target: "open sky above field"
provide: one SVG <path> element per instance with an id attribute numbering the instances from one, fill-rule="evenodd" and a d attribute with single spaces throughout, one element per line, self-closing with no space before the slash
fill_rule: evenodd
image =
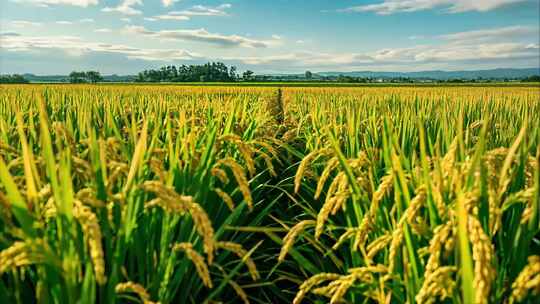
<path id="1" fill-rule="evenodd" d="M 80 70 L 95 69 L 102 73 L 132 74 L 147 68 L 154 68 L 167 64 L 187 64 L 218 60 L 238 67 L 240 71 L 250 69 L 258 73 L 283 73 L 311 71 L 411 71 L 440 69 L 447 70 L 536 67 L 540 66 L 539 32 L 540 0 L 367 0 L 328 0 L 231 0 L 225 1 L 203 0 L 0 0 L 0 73 L 66 74 L 75 69 Z"/>

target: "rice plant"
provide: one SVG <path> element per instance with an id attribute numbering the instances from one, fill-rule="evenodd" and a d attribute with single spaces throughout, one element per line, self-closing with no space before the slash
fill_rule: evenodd
<path id="1" fill-rule="evenodd" d="M 292 303 L 299 303 L 318 299 L 332 303 L 364 303 L 369 301 L 383 303 L 492 303 L 537 301 L 540 296 L 539 272 L 531 273 L 540 252 L 538 210 L 539 200 L 540 120 L 538 114 L 540 103 L 538 90 L 517 88 L 508 90 L 492 88 L 389 88 L 384 90 L 368 89 L 360 90 L 296 89 L 289 91 L 287 106 L 290 124 L 298 136 L 294 140 L 301 143 L 296 150 L 299 162 L 288 189 L 296 193 L 295 218 L 282 219 L 288 230 L 278 258 L 282 271 L 300 283 Z"/>
<path id="2" fill-rule="evenodd" d="M 1 226 L 2 231 L 0 260 L 2 279 L 0 294 L 7 302 L 89 303 L 117 301 L 124 302 L 196 302 L 233 299 L 246 294 L 239 284 L 258 282 L 259 277 L 252 253 L 260 244 L 223 228 L 228 225 L 258 225 L 260 218 L 252 215 L 271 207 L 258 190 L 273 172 L 271 167 L 277 141 L 264 139 L 273 135 L 272 118 L 265 113 L 266 102 L 274 91 L 263 90 L 247 93 L 225 89 L 212 91 L 195 89 L 177 93 L 163 88 L 150 87 L 133 90 L 129 87 L 95 90 L 90 87 L 60 87 L 8 87 L 2 90 L 0 117 L 1 124 L 0 197 L 3 207 Z"/>

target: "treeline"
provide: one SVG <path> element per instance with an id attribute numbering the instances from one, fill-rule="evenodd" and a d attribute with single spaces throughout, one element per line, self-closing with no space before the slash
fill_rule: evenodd
<path id="1" fill-rule="evenodd" d="M 28 83 L 30 82 L 21 75 L 15 74 L 11 75 L 0 75 L 0 83 L 7 84 L 17 84 Z"/>
<path id="2" fill-rule="evenodd" d="M 540 82 L 540 75 L 533 75 L 535 76 L 531 76 L 526 78 L 521 81 L 525 82 Z"/>
<path id="3" fill-rule="evenodd" d="M 281 75 L 257 75 L 253 72 L 248 70 L 239 75 L 235 66 L 228 67 L 222 62 L 211 62 L 201 65 L 164 66 L 157 70 L 152 69 L 146 70 L 135 75 L 118 76 L 114 75 L 102 76 L 98 71 L 72 71 L 69 76 L 59 75 L 38 76 L 31 74 L 11 74 L 0 75 L 0 84 L 19 84 L 33 82 L 51 83 L 55 82 L 62 83 L 68 82 L 73 83 L 88 83 L 119 82 L 123 83 L 134 82 L 234 82 L 238 81 L 249 82 L 296 82 L 361 83 L 479 83 L 506 82 L 540 82 L 540 75 L 517 78 L 478 78 L 474 79 L 456 78 L 443 80 L 430 78 L 386 77 L 357 77 L 346 75 L 339 75 L 325 76 L 307 71 L 303 74 Z"/>
<path id="4" fill-rule="evenodd" d="M 99 72 L 95 71 L 85 71 L 87 72 L 81 71 L 74 71 L 69 74 L 69 81 L 72 83 L 95 83 L 99 82 L 103 80 L 103 78 Z"/>
<path id="5" fill-rule="evenodd" d="M 239 78 L 236 67 L 232 66 L 230 68 L 221 62 L 211 62 L 201 65 L 182 65 L 177 67 L 172 65 L 163 67 L 157 70 L 146 70 L 139 73 L 135 81 L 138 82 L 233 82 L 238 80 Z"/>

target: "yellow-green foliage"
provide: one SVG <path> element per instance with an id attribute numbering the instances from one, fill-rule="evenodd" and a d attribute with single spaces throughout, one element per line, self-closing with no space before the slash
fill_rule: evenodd
<path id="1" fill-rule="evenodd" d="M 267 161 L 277 143 L 264 138 L 273 138 L 278 128 L 268 110 L 275 94 L 273 89 L 183 88 L 147 86 L 59 86 L 4 86 L 0 94 L 0 161 L 1 177 L 0 196 L 4 210 L 1 221 L 0 260 L 3 281 L 0 295 L 11 301 L 26 301 L 34 297 L 39 301 L 60 303 L 107 302 L 125 297 L 124 290 L 136 292 L 143 302 L 199 301 L 234 297 L 218 283 L 235 280 L 249 283 L 259 279 L 249 248 L 238 244 L 243 238 L 224 230 L 225 225 L 258 225 L 257 221 L 247 216 L 261 198 L 254 188 L 270 176 Z M 228 244 L 235 254 L 231 254 L 219 244 Z M 36 289 L 30 295 L 26 284 L 32 284 Z M 131 288 L 121 282 L 138 283 Z M 236 290 L 242 292 L 242 286 L 237 284 Z"/>
<path id="2" fill-rule="evenodd" d="M 292 226 L 283 240 L 280 262 L 292 248 L 299 248 L 290 259 L 295 262 L 294 280 L 306 280 L 297 293 L 295 304 L 309 295 L 331 303 L 346 302 L 363 303 L 367 300 L 383 303 L 500 303 L 508 300 L 511 294 L 514 300 L 538 299 L 538 280 L 516 291 L 516 286 L 523 286 L 521 270 L 527 263 L 528 256 L 539 252 L 539 229 L 540 89 L 532 88 L 438 87 L 434 88 L 392 87 L 353 89 L 303 88 L 287 89 L 285 95 L 288 124 L 297 131 L 295 140 L 304 143 L 303 158 L 296 172 L 294 188 L 305 211 L 296 220 L 282 219 Z M 321 265 L 320 255 L 326 257 Z"/>

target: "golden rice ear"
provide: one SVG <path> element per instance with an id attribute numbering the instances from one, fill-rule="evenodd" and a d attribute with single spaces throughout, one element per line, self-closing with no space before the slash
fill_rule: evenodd
<path id="1" fill-rule="evenodd" d="M 208 259 L 208 263 L 212 265 L 214 254 L 214 229 L 207 213 L 198 203 L 194 202 L 193 197 L 177 194 L 174 189 L 166 186 L 159 182 L 153 181 L 147 181 L 140 186 L 143 190 L 154 193 L 158 198 L 147 203 L 145 207 L 159 206 L 168 212 L 175 213 L 184 214 L 185 212 L 189 213 L 193 221 L 195 227 L 198 233 L 203 238 L 203 247 Z"/>
<path id="2" fill-rule="evenodd" d="M 355 236 L 356 233 L 358 229 L 352 228 L 348 228 L 338 239 L 331 249 L 336 250 L 349 239 Z M 356 247 L 354 247 L 353 250 L 356 250 Z"/>
<path id="3" fill-rule="evenodd" d="M 225 192 L 219 188 L 215 188 L 214 191 L 225 203 L 231 211 L 233 211 L 235 207 L 234 204 L 233 199 Z"/>
<path id="4" fill-rule="evenodd" d="M 401 245 L 403 241 L 404 235 L 403 225 L 399 225 L 393 232 L 392 234 L 392 238 L 389 249 L 388 264 L 389 275 L 386 279 L 390 279 L 390 275 L 394 273 L 395 267 L 395 261 L 398 253 L 401 248 Z"/>
<path id="5" fill-rule="evenodd" d="M 105 284 L 107 279 L 105 273 L 105 262 L 102 244 L 102 238 L 101 229 L 96 215 L 92 212 L 90 208 L 85 206 L 80 201 L 76 200 L 74 201 L 73 214 L 74 218 L 78 221 L 81 226 L 85 239 L 87 242 L 91 259 L 94 267 L 94 273 L 97 283 L 101 285 Z"/>
<path id="6" fill-rule="evenodd" d="M 321 155 L 324 155 L 329 153 L 333 150 L 330 148 L 324 148 L 324 149 L 312 151 L 302 159 L 297 170 L 294 181 L 294 193 L 298 193 L 300 186 L 301 181 L 307 168 L 313 160 L 314 160 Z"/>
<path id="7" fill-rule="evenodd" d="M 417 215 L 420 210 L 424 205 L 427 198 L 427 191 L 426 187 L 423 185 L 418 188 L 417 188 L 415 197 L 410 201 L 409 206 L 405 211 L 403 217 L 402 215 L 402 219 L 406 221 L 407 223 L 412 224 L 414 221 L 414 219 Z M 400 221 L 401 223 L 401 218 Z"/>
<path id="8" fill-rule="evenodd" d="M 225 185 L 229 183 L 229 179 L 226 172 L 219 168 L 215 167 L 211 169 L 211 175 L 217 178 L 221 181 L 221 183 L 225 184 Z"/>
<path id="9" fill-rule="evenodd" d="M 438 268 L 434 271 L 424 278 L 424 281 L 420 290 L 415 297 L 416 302 L 420 304 L 425 303 L 432 303 L 440 299 L 450 298 L 454 295 L 457 284 L 453 277 L 457 271 L 457 267 L 453 266 L 443 266 Z"/>
<path id="10" fill-rule="evenodd" d="M 44 259 L 42 246 L 46 245 L 43 240 L 32 240 L 30 241 L 18 241 L 14 242 L 11 246 L 1 251 L 0 252 L 0 275 L 1 275 L 10 270 L 28 265 L 41 263 Z"/>
<path id="11" fill-rule="evenodd" d="M 393 183 L 394 179 L 393 173 L 390 173 L 381 178 L 381 182 L 376 190 L 373 195 L 372 200 L 371 202 L 372 206 L 376 206 L 375 209 L 377 208 L 379 203 L 383 198 L 386 195 L 390 192 L 393 187 Z"/>
<path id="12" fill-rule="evenodd" d="M 489 237 L 484 231 L 480 222 L 476 217 L 469 215 L 468 224 L 468 231 L 470 240 L 472 247 L 472 253 L 474 264 L 474 279 L 473 284 L 475 291 L 475 303 L 487 303 L 491 290 L 492 284 L 496 276 L 496 272 L 493 267 L 494 254 L 493 250 L 493 246 Z"/>
<path id="13" fill-rule="evenodd" d="M 96 208 L 101 208 L 105 207 L 105 203 L 104 202 L 97 199 L 96 196 L 95 190 L 91 188 L 83 188 L 76 193 L 75 197 L 82 203 L 90 206 Z"/>
<path id="14" fill-rule="evenodd" d="M 330 304 L 333 304 L 342 302 L 343 298 L 349 289 L 355 282 L 355 278 L 351 277 L 349 277 L 345 279 L 341 279 L 339 284 L 337 288 L 335 290 L 330 300 Z"/>
<path id="15" fill-rule="evenodd" d="M 273 164 L 272 159 L 269 155 L 264 152 L 260 150 L 258 150 L 257 153 L 261 156 L 265 163 L 267 169 L 272 177 L 277 177 L 277 173 L 276 172 Z"/>
<path id="16" fill-rule="evenodd" d="M 375 275 L 382 275 L 388 272 L 387 268 L 383 265 L 375 265 L 373 266 L 351 268 L 348 270 L 348 274 L 342 275 L 330 273 L 323 273 L 315 275 L 303 282 L 293 302 L 294 303 L 301 303 L 306 294 L 310 292 L 318 294 L 322 294 L 330 298 L 330 303 L 341 303 L 349 289 L 358 281 L 368 284 L 373 284 L 376 282 Z M 327 286 L 316 288 L 316 286 L 326 281 L 331 281 Z"/>
<path id="17" fill-rule="evenodd" d="M 293 304 L 300 304 L 305 296 L 316 286 L 326 281 L 333 281 L 339 279 L 341 275 L 333 273 L 320 273 L 313 276 L 306 280 L 300 285 L 299 290 L 296 295 L 293 301 Z"/>
<path id="18" fill-rule="evenodd" d="M 346 200 L 350 197 L 350 192 L 348 188 L 348 182 L 346 174 L 344 172 L 340 172 L 334 179 L 330 185 L 328 190 L 326 196 L 325 202 L 321 208 L 317 216 L 317 223 L 315 231 L 315 237 L 318 239 L 324 230 L 324 226 L 330 215 L 335 215 L 337 211 L 341 208 L 345 209 L 345 204 Z"/>
<path id="19" fill-rule="evenodd" d="M 282 262 L 287 254 L 293 246 L 296 238 L 299 234 L 303 232 L 306 228 L 310 226 L 313 226 L 317 223 L 313 220 L 305 220 L 298 223 L 289 230 L 289 231 L 283 239 L 282 246 L 278 259 L 279 262 Z"/>
<path id="20" fill-rule="evenodd" d="M 426 264 L 425 270 L 424 277 L 427 277 L 433 273 L 436 269 L 440 267 L 440 262 L 442 251 L 444 248 L 445 243 L 452 239 L 456 238 L 456 230 L 455 223 L 450 221 L 439 226 L 434 229 L 434 234 L 430 242 L 429 249 L 430 255 Z"/>
<path id="21" fill-rule="evenodd" d="M 443 173 L 447 175 L 451 172 L 452 172 L 456 161 L 456 153 L 458 152 L 458 148 L 459 144 L 458 137 L 456 137 L 452 142 L 447 152 L 442 160 L 442 164 L 441 165 Z"/>
<path id="22" fill-rule="evenodd" d="M 193 249 L 193 245 L 190 243 L 177 243 L 171 248 L 175 251 L 183 251 L 186 255 L 193 263 L 199 276 L 203 282 L 204 285 L 209 288 L 212 288 L 213 286 L 209 271 L 208 266 L 205 262 L 203 257 Z"/>
<path id="23" fill-rule="evenodd" d="M 234 253 L 239 257 L 244 260 L 245 263 L 253 280 L 255 281 L 259 279 L 260 277 L 255 264 L 253 260 L 248 256 L 248 251 L 244 249 L 242 245 L 237 243 L 229 242 L 217 242 L 215 247 L 222 249 L 230 251 Z"/>
<path id="24" fill-rule="evenodd" d="M 339 164 L 339 160 L 337 157 L 333 157 L 333 158 L 329 160 L 322 173 L 318 181 L 316 191 L 314 197 L 315 199 L 319 199 L 320 196 L 322 192 L 324 186 L 326 182 L 330 176 L 333 170 L 337 168 Z"/>
<path id="25" fill-rule="evenodd" d="M 255 163 L 252 156 L 253 152 L 250 147 L 246 144 L 240 141 L 241 142 L 237 142 L 237 145 L 240 152 L 246 164 L 250 177 L 253 177 L 255 174 Z"/>
<path id="26" fill-rule="evenodd" d="M 332 297 L 340 286 L 342 282 L 339 280 L 334 280 L 336 281 L 331 281 L 328 285 L 316 288 L 311 290 L 312 295 L 313 294 L 320 295 L 328 298 L 332 298 Z"/>
<path id="27" fill-rule="evenodd" d="M 253 157 L 253 151 L 251 147 L 241 139 L 239 135 L 233 134 L 229 134 L 222 136 L 219 140 L 220 142 L 229 141 L 234 143 L 237 147 L 241 155 L 245 162 L 250 176 L 253 177 L 255 174 L 255 163 Z"/>
<path id="28" fill-rule="evenodd" d="M 366 264 L 369 265 L 373 264 L 373 259 L 377 253 L 386 247 L 392 240 L 392 236 L 390 235 L 383 235 L 375 240 L 367 246 Z"/>
<path id="29" fill-rule="evenodd" d="M 244 303 L 245 304 L 249 304 L 250 302 L 247 294 L 238 283 L 232 280 L 229 280 L 228 283 L 232 286 L 236 293 Z"/>
<path id="30" fill-rule="evenodd" d="M 369 211 L 363 217 L 359 227 L 355 231 L 355 241 L 353 246 L 353 250 L 364 249 L 363 247 L 367 239 L 368 234 L 372 229 L 377 215 L 379 211 L 379 206 L 381 201 L 385 194 L 389 192 L 392 187 L 393 183 L 393 174 L 388 174 L 381 179 L 381 182 L 374 194 L 371 203 Z M 395 247 L 399 244 L 394 243 Z M 399 236 L 399 233 L 396 233 L 396 236 Z M 395 242 L 399 241 L 396 238 Z M 402 229 L 399 226 L 398 229 Z"/>
<path id="31" fill-rule="evenodd" d="M 217 165 L 223 165 L 231 169 L 241 192 L 248 207 L 251 211 L 253 208 L 253 201 L 249 187 L 249 184 L 244 170 L 235 160 L 228 158 L 218 161 Z"/>
<path id="32" fill-rule="evenodd" d="M 132 292 L 136 294 L 142 300 L 143 304 L 159 304 L 159 302 L 153 302 L 150 300 L 150 296 L 149 294 L 143 286 L 137 283 L 132 282 L 128 281 L 129 282 L 125 282 L 117 284 L 115 288 L 115 292 L 118 294 Z"/>
<path id="33" fill-rule="evenodd" d="M 540 255 L 533 255 L 528 257 L 528 263 L 521 271 L 515 280 L 512 285 L 512 293 L 510 297 L 510 303 L 519 302 L 523 301 L 529 293 L 533 296 L 537 297 L 540 296 L 540 284 L 537 283 L 540 281 Z"/>

